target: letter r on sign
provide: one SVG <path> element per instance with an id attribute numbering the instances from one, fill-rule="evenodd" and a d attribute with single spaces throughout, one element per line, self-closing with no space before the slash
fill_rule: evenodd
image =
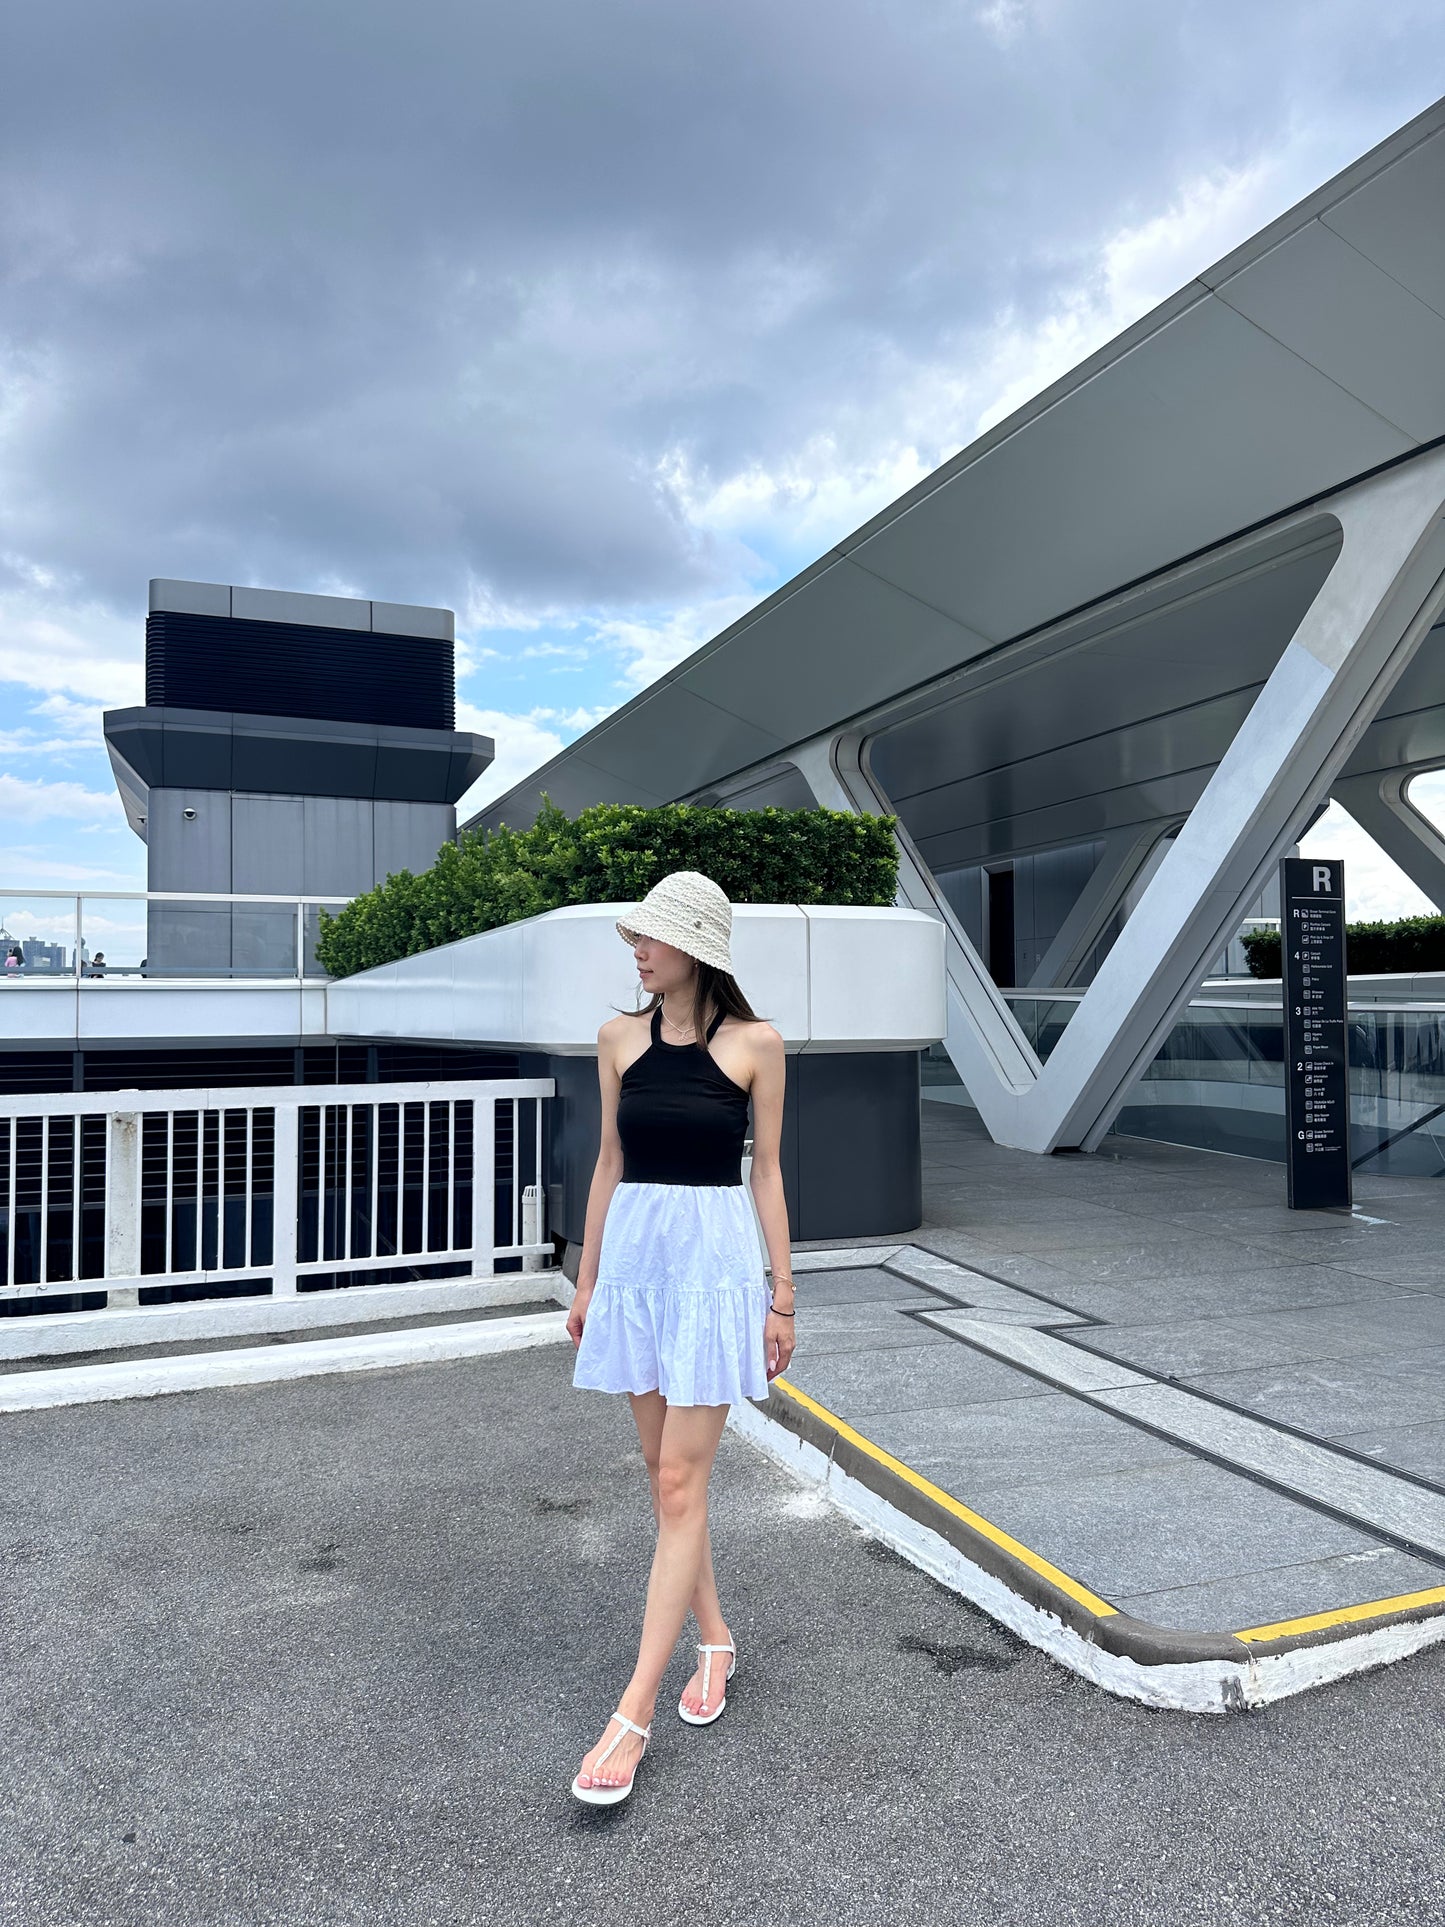
<path id="1" fill-rule="evenodd" d="M 1312 871 L 1312 889 L 1316 892 L 1323 892 L 1330 893 L 1332 888 L 1331 879 L 1331 871 L 1328 865 L 1314 865 Z"/>

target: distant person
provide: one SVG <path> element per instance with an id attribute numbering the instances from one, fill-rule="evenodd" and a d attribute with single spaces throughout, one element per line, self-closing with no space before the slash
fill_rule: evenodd
<path id="1" fill-rule="evenodd" d="M 24 966 L 23 952 L 18 944 L 12 944 L 9 949 L 5 958 L 5 966 L 7 974 L 21 970 Z"/>
<path id="2" fill-rule="evenodd" d="M 574 1385 L 629 1395 L 649 1478 L 658 1528 L 636 1666 L 607 1728 L 571 1784 L 579 1801 L 606 1806 L 627 1799 L 649 1738 L 655 1699 L 691 1605 L 701 1635 L 698 1665 L 677 1706 L 683 1723 L 707 1726 L 722 1714 L 737 1652 L 717 1594 L 708 1535 L 707 1487 L 730 1403 L 762 1397 L 794 1352 L 790 1242 L 779 1155 L 785 1072 L 783 1039 L 750 1006 L 730 970 L 731 905 L 720 887 L 698 872 L 667 875 L 616 927 L 634 953 L 646 1007 L 608 1019 L 597 1033 L 602 1112 L 600 1149 L 590 1187 L 582 1252 L 567 1329 L 576 1346 Z M 753 1119 L 752 1206 L 740 1180 L 750 1101 Z M 759 1223 L 768 1248 L 772 1303 L 758 1240 Z"/>
<path id="3" fill-rule="evenodd" d="M 103 977 L 105 973 L 105 955 L 103 950 L 97 950 L 92 957 L 86 974 L 92 977 Z"/>

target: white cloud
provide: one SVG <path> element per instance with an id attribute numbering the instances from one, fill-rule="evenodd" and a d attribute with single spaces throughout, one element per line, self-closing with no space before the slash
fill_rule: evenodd
<path id="1" fill-rule="evenodd" d="M 513 713 L 480 707 L 464 701 L 457 702 L 457 727 L 491 736 L 496 744 L 496 760 L 457 803 L 459 823 L 554 757 L 563 746 L 563 735 L 546 724 L 554 712 Z"/>
<path id="2" fill-rule="evenodd" d="M 1237 169 L 1222 169 L 1187 180 L 1164 210 L 1107 237 L 1081 279 L 1062 288 L 1042 320 L 1020 327 L 1006 314 L 996 323 L 981 380 L 992 396 L 976 418 L 976 434 L 1005 419 L 1256 231 L 1287 199 L 1292 157 L 1286 150 L 1278 149 Z"/>
<path id="3" fill-rule="evenodd" d="M 975 12 L 975 18 L 988 35 L 1002 46 L 1008 46 L 1017 39 L 1029 23 L 1029 8 L 1026 0 L 987 0 L 987 4 L 979 6 Z"/>
<path id="4" fill-rule="evenodd" d="M 542 707 L 533 710 L 530 715 L 538 721 L 558 724 L 563 730 L 574 733 L 588 730 L 613 711 L 617 704 L 602 704 L 593 706 L 580 705 L 569 709 Z"/>
<path id="5" fill-rule="evenodd" d="M 523 713 L 486 709 L 461 700 L 458 704 L 458 726 L 492 736 L 498 752 L 494 763 L 457 804 L 459 822 L 465 820 L 553 758 L 567 741 L 599 722 L 614 705 L 579 706 L 568 709 L 540 706 Z"/>
<path id="6" fill-rule="evenodd" d="M 1407 801 L 1438 830 L 1445 833 L 1445 771 L 1432 771 L 1416 777 L 1408 786 Z"/>
<path id="7" fill-rule="evenodd" d="M 0 855 L 0 882 L 8 894 L 0 899 L 7 921 L 16 902 L 16 894 L 28 886 L 36 890 L 69 889 L 80 891 L 140 891 L 146 888 L 144 869 L 144 845 L 132 837 L 117 850 L 117 855 L 135 853 L 129 868 L 75 860 L 73 844 L 63 853 L 40 844 L 10 845 Z M 43 915 L 54 916 L 54 911 L 46 909 Z M 32 909 L 37 907 L 37 900 L 30 899 Z"/>
<path id="8" fill-rule="evenodd" d="M 658 617 L 616 618 L 599 621 L 593 626 L 599 640 L 618 654 L 623 681 L 633 688 L 642 688 L 688 656 L 754 606 L 759 598 L 746 592 L 686 607 Z"/>
<path id="9" fill-rule="evenodd" d="M 43 600 L 34 589 L 5 597 L 0 603 L 0 679 L 63 697 L 78 698 L 96 710 L 144 702 L 143 616 L 128 618 L 58 591 L 53 600 Z M 45 712 L 70 723 L 74 712 L 63 705 Z"/>
<path id="10" fill-rule="evenodd" d="M 470 673 L 483 663 L 502 659 L 502 652 L 496 648 L 476 644 L 463 635 L 457 635 L 454 645 L 454 668 L 458 679 Z"/>
<path id="11" fill-rule="evenodd" d="M 525 645 L 518 653 L 519 659 L 541 659 L 558 658 L 573 661 L 586 662 L 590 653 L 586 645 L 581 643 L 565 645 L 550 642 Z"/>
<path id="12" fill-rule="evenodd" d="M 1389 920 L 1402 917 L 1435 914 L 1435 907 L 1339 803 L 1331 803 L 1326 813 L 1300 843 L 1301 855 L 1313 858 L 1334 858 L 1345 865 L 1347 919 L 1354 921 Z"/>
<path id="13" fill-rule="evenodd" d="M 0 773 L 0 822 L 33 822 L 59 818 L 90 823 L 124 824 L 120 801 L 116 794 L 90 791 L 78 783 L 67 781 L 26 780 L 7 773 Z"/>

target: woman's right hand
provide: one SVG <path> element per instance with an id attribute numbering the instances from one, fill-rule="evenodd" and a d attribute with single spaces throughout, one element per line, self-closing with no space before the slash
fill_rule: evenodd
<path id="1" fill-rule="evenodd" d="M 592 1293 L 593 1285 L 580 1286 L 576 1289 L 566 1321 L 566 1329 L 573 1342 L 575 1348 L 580 1345 L 585 1320 Z"/>

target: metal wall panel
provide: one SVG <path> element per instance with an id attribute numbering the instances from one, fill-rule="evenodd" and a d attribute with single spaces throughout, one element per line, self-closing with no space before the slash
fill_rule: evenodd
<path id="1" fill-rule="evenodd" d="M 230 617 L 232 588 L 224 584 L 155 578 L 149 582 L 149 612 L 174 611 Z"/>
<path id="2" fill-rule="evenodd" d="M 232 888 L 239 893 L 305 894 L 304 838 L 305 834 L 304 799 L 298 796 L 237 795 L 232 798 Z"/>
<path id="3" fill-rule="evenodd" d="M 986 652 L 994 639 L 969 629 L 847 560 L 837 559 L 795 596 L 777 604 L 728 641 L 726 649 L 690 665 L 678 679 L 690 691 L 749 720 L 781 742 L 789 744 L 815 732 L 820 714 L 830 718 L 858 713 L 919 680 Z M 621 721 L 619 739 L 630 746 L 629 774 L 640 775 L 646 766 L 638 745 L 650 734 L 646 711 L 634 711 Z M 697 764 L 691 786 L 729 774 L 727 768 Z M 662 687 L 657 728 L 668 728 L 660 715 L 677 684 Z M 586 760 L 596 763 L 595 737 L 588 736 Z"/>
<path id="4" fill-rule="evenodd" d="M 373 874 L 376 882 L 404 868 L 418 874 L 432 866 L 442 845 L 452 839 L 456 825 L 456 811 L 451 805 L 399 802 L 378 799 L 373 806 Z"/>
<path id="5" fill-rule="evenodd" d="M 237 586 L 231 589 L 231 615 L 236 618 L 275 624 L 317 626 L 341 631 L 370 630 L 372 626 L 371 604 L 368 600 Z"/>
<path id="6" fill-rule="evenodd" d="M 303 799 L 304 820 L 303 849 L 304 895 L 354 895 L 371 888 L 373 881 L 373 802 L 365 798 L 307 797 Z"/>
<path id="7" fill-rule="evenodd" d="M 1440 214 L 1445 205 L 1445 138 L 1438 133 L 1384 169 L 1320 216 L 1324 223 L 1397 282 L 1445 316 L 1445 223 Z"/>
<path id="8" fill-rule="evenodd" d="M 1233 277 L 1218 290 L 1219 297 L 1419 442 L 1445 433 L 1445 319 L 1322 224 L 1315 222 Z M 1437 221 L 1445 228 L 1444 202 Z"/>
<path id="9" fill-rule="evenodd" d="M 150 791 L 148 813 L 148 888 L 155 891 L 228 892 L 233 888 L 231 865 L 231 796 L 225 792 L 195 789 L 155 788 Z M 188 809 L 195 813 L 187 819 L 184 812 Z"/>

